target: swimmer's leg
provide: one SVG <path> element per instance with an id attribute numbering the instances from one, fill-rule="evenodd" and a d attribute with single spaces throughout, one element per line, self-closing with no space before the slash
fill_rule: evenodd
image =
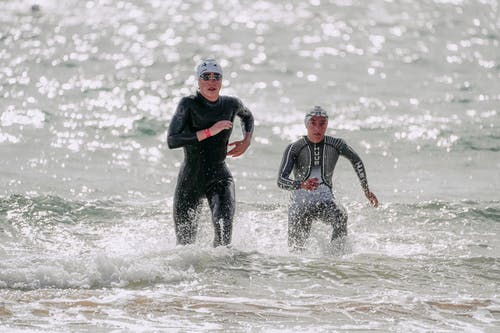
<path id="1" fill-rule="evenodd" d="M 293 251 L 297 250 L 301 250 L 305 248 L 305 243 L 309 236 L 311 229 L 313 219 L 304 207 L 300 207 L 292 204 L 289 209 L 288 216 L 288 245 Z"/>
<path id="2" fill-rule="evenodd" d="M 214 228 L 214 236 L 213 247 L 229 245 L 231 242 L 232 230 L 232 226 L 235 209 L 235 191 L 232 179 L 227 179 L 229 180 L 220 181 L 215 184 L 208 190 L 207 197 L 212 214 L 212 220 Z"/>
<path id="3" fill-rule="evenodd" d="M 199 212 L 200 212 L 201 199 L 193 195 L 192 196 L 193 191 L 188 190 L 179 185 L 176 189 L 174 198 L 173 213 L 175 229 L 177 240 L 177 244 L 181 245 L 185 245 L 194 243 L 196 239 Z"/>
<path id="4" fill-rule="evenodd" d="M 345 208 L 341 205 L 334 202 L 328 202 L 330 203 L 325 203 L 322 209 L 322 220 L 331 225 L 333 229 L 332 231 L 331 242 L 339 238 L 347 235 L 347 224 L 348 216 Z"/>

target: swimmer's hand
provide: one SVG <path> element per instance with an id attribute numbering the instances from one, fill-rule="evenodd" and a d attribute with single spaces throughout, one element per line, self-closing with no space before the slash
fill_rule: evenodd
<path id="1" fill-rule="evenodd" d="M 212 136 L 216 135 L 222 131 L 228 129 L 232 128 L 232 122 L 227 120 L 223 120 L 216 122 L 214 125 L 209 128 L 211 135 Z"/>
<path id="2" fill-rule="evenodd" d="M 233 148 L 227 152 L 227 155 L 233 157 L 237 157 L 241 155 L 247 150 L 250 145 L 251 139 L 251 134 L 247 134 L 244 139 L 239 141 L 235 141 L 228 144 L 228 146 L 234 146 L 234 148 Z"/>
<path id="3" fill-rule="evenodd" d="M 365 191 L 365 196 L 367 197 L 370 202 L 375 208 L 378 207 L 379 203 L 377 198 L 374 193 L 368 190 Z"/>
<path id="4" fill-rule="evenodd" d="M 315 190 L 317 189 L 319 185 L 318 178 L 311 178 L 301 183 L 300 187 L 301 189 L 310 190 Z"/>
<path id="5" fill-rule="evenodd" d="M 209 128 L 197 131 L 196 134 L 198 141 L 201 141 L 218 134 L 223 130 L 232 128 L 232 122 L 227 120 L 223 120 L 217 122 L 212 126 Z"/>

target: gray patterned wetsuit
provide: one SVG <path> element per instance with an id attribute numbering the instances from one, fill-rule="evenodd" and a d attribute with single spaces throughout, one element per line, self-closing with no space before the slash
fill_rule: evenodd
<path id="1" fill-rule="evenodd" d="M 241 120 L 244 133 L 253 132 L 254 119 L 250 111 L 236 97 L 220 96 L 216 102 L 211 102 L 206 99 L 199 92 L 194 96 L 184 97 L 179 103 L 168 129 L 168 143 L 169 149 L 183 147 L 185 158 L 180 170 L 175 191 L 174 204 L 174 220 L 178 244 L 189 244 L 195 242 L 197 227 L 197 220 L 203 197 L 207 198 L 212 214 L 212 220 L 214 227 L 214 246 L 225 245 L 231 243 L 232 224 L 234 213 L 234 185 L 232 175 L 225 162 L 231 129 L 225 130 L 202 141 L 198 141 L 196 132 L 210 127 L 218 121 L 223 120 L 233 121 L 237 115 Z"/>
<path id="2" fill-rule="evenodd" d="M 357 153 L 342 139 L 326 136 L 323 141 L 315 144 L 305 136 L 286 147 L 279 171 L 278 186 L 284 189 L 293 191 L 289 208 L 288 219 L 289 223 L 288 236 L 289 245 L 294 248 L 302 248 L 309 235 L 313 219 L 319 219 L 333 226 L 332 240 L 347 234 L 347 214 L 344 207 L 336 203 L 332 188 L 332 176 L 339 156 L 344 156 L 351 162 L 364 190 L 368 190 L 368 185 L 364 165 Z M 302 182 L 311 178 L 317 178 L 320 184 L 316 190 L 309 191 L 300 188 Z M 293 170 L 293 179 L 289 177 Z"/>

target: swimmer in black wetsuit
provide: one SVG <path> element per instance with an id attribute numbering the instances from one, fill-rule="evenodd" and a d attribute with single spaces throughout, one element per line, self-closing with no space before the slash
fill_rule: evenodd
<path id="1" fill-rule="evenodd" d="M 350 160 L 359 179 L 365 194 L 373 206 L 378 207 L 378 199 L 369 189 L 364 166 L 361 160 L 354 150 L 342 139 L 324 135 L 328 125 L 328 116 L 325 110 L 317 106 L 305 115 L 305 123 L 307 130 L 307 135 L 289 145 L 285 150 L 281 164 L 277 183 L 280 188 L 293 191 L 288 216 L 288 243 L 293 250 L 302 249 L 309 235 L 313 219 L 319 219 L 333 226 L 332 241 L 347 234 L 347 214 L 344 208 L 336 202 L 332 189 L 332 176 L 339 156 L 343 156 Z M 294 175 L 293 179 L 289 178 L 293 170 Z"/>
<path id="2" fill-rule="evenodd" d="M 214 229 L 214 246 L 228 245 L 231 241 L 232 225 L 235 208 L 235 191 L 232 175 L 225 162 L 226 155 L 235 157 L 242 155 L 246 151 L 250 144 L 254 126 L 254 119 L 251 112 L 246 108 L 238 98 L 219 95 L 222 84 L 222 69 L 214 59 L 205 59 L 197 68 L 198 85 L 199 89 L 195 95 L 182 98 L 168 128 L 168 145 L 170 149 L 183 147 L 185 158 L 179 173 L 174 200 L 174 219 L 177 243 L 183 245 L 194 243 L 196 239 L 197 221 L 203 198 L 207 198 L 211 210 Z M 228 143 L 232 130 L 232 125 L 236 115 L 241 119 L 244 138 L 240 141 Z M 227 151 L 227 146 L 233 146 L 231 150 Z"/>

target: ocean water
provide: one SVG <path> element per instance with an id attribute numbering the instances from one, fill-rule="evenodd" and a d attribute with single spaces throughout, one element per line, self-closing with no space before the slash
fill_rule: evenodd
<path id="1" fill-rule="evenodd" d="M 498 0 L 373 1 L 351 0 L 267 1 L 49 0 L 2 0 L 0 8 L 0 332 L 500 332 L 500 21 Z M 194 68 L 199 59 L 210 56 L 220 60 L 225 70 L 222 94 L 237 95 L 252 111 L 256 119 L 254 141 L 245 156 L 227 159 L 236 181 L 237 208 L 231 248 L 211 248 L 212 229 L 205 204 L 196 245 L 176 247 L 172 218 L 172 198 L 183 151 L 166 147 L 166 131 L 179 99 L 196 91 Z M 366 166 L 370 187 L 382 203 L 376 210 L 370 206 L 348 161 L 340 160 L 334 178 L 335 193 L 349 213 L 348 236 L 343 244 L 329 244 L 329 227 L 316 222 L 304 253 L 290 253 L 286 243 L 288 194 L 276 187 L 277 172 L 285 146 L 304 133 L 303 112 L 319 104 L 331 114 L 328 134 L 344 138 L 360 154 Z M 233 133 L 234 141 L 241 137 L 238 123 Z"/>

